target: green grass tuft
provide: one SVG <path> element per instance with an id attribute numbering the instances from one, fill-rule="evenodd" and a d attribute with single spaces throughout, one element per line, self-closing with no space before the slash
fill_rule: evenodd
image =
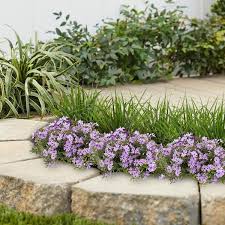
<path id="1" fill-rule="evenodd" d="M 98 222 L 93 221 L 80 218 L 74 215 L 69 214 L 65 214 L 51 217 L 41 216 L 37 216 L 30 214 L 20 212 L 16 212 L 15 210 L 7 208 L 7 207 L 0 205 L 0 224 L 3 225 L 105 225 L 105 224 Z"/>
<path id="2" fill-rule="evenodd" d="M 87 91 L 79 87 L 71 90 L 71 93 L 61 93 L 59 97 L 51 100 L 51 110 L 53 114 L 59 117 L 66 116 L 74 120 L 82 120 L 86 122 L 95 122 L 99 124 L 99 130 L 102 132 L 110 132 L 120 127 L 124 127 L 132 132 L 133 131 L 138 130 L 143 133 L 154 133 L 156 136 L 156 141 L 159 143 L 166 144 L 172 141 L 176 138 L 185 133 L 192 133 L 198 137 L 206 136 L 209 138 L 215 138 L 225 140 L 225 109 L 224 100 L 220 100 L 216 99 L 214 102 L 205 104 L 202 103 L 198 104 L 193 100 L 191 101 L 186 98 L 178 105 L 171 105 L 169 101 L 166 97 L 153 105 L 151 100 L 142 103 L 141 98 L 133 97 L 126 101 L 123 96 L 107 97 L 100 97 L 100 93 L 96 91 Z"/>

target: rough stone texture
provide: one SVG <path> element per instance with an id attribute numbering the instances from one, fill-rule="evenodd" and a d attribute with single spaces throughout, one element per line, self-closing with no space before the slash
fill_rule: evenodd
<path id="1" fill-rule="evenodd" d="M 119 225 L 195 225 L 199 224 L 199 219 L 198 215 L 199 209 L 199 196 L 197 183 L 193 181 L 189 180 L 180 181 L 173 184 L 166 180 L 158 180 L 158 178 L 151 178 L 144 180 L 140 180 L 136 181 L 132 180 L 127 176 L 119 174 L 112 177 L 106 178 L 99 176 L 81 183 L 73 186 L 72 191 L 72 212 L 79 215 L 92 219 L 97 219 L 109 223 L 113 223 Z"/>
<path id="2" fill-rule="evenodd" d="M 0 141 L 9 141 L 22 140 L 26 140 L 30 139 L 31 136 L 34 131 L 38 129 L 47 125 L 49 123 L 45 122 L 42 122 L 33 120 L 17 119 L 7 119 L 3 120 L 0 120 Z"/>
<path id="3" fill-rule="evenodd" d="M 13 141 L 11 142 L 0 142 L 0 164 L 16 162 L 17 161 L 23 161 L 37 158 L 39 157 L 35 154 L 31 153 L 32 145 L 33 144 L 29 141 Z"/>
<path id="4" fill-rule="evenodd" d="M 10 177 L 4 176 L 0 176 L 0 203 L 4 204 L 10 207 L 14 208 L 19 211 L 29 212 L 35 214 L 48 215 L 52 215 L 60 213 L 70 212 L 71 194 L 71 187 L 67 184 L 56 184 L 52 185 L 44 184 L 38 184 L 31 182 L 26 182 L 21 179 Z"/>
<path id="5" fill-rule="evenodd" d="M 225 223 L 225 184 L 218 183 L 220 184 L 213 184 L 201 185 L 200 188 L 201 199 L 202 215 L 202 225 L 224 225 Z"/>
<path id="6" fill-rule="evenodd" d="M 4 164 L 0 165 L 0 203 L 5 204 L 18 210 L 38 214 L 52 215 L 58 213 L 69 212 L 71 205 L 71 185 L 93 177 L 99 173 L 95 170 L 81 170 L 75 169 L 71 166 L 62 164 L 58 164 L 51 168 L 45 166 L 41 159 L 18 162 L 10 164 Z"/>

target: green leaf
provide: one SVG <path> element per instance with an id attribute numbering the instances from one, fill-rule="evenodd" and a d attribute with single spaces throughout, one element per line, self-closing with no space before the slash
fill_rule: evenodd
<path id="1" fill-rule="evenodd" d="M 54 29 L 56 30 L 56 34 L 60 36 L 62 35 L 62 33 L 60 29 L 58 28 Z"/>
<path id="2" fill-rule="evenodd" d="M 66 20 L 69 20 L 70 16 L 69 13 L 66 17 Z"/>
<path id="3" fill-rule="evenodd" d="M 59 25 L 61 26 L 65 26 L 66 24 L 66 22 L 63 22 Z M 61 31 L 60 30 L 60 32 L 61 32 Z"/>

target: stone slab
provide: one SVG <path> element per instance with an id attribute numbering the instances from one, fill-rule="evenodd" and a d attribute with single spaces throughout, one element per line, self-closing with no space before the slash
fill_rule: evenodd
<path id="1" fill-rule="evenodd" d="M 47 166 L 43 161 L 43 159 L 35 159 L 33 160 L 25 161 L 8 164 L 0 165 L 0 176 L 4 176 L 15 177 L 22 180 L 26 181 L 30 181 L 39 184 L 55 184 L 76 183 L 98 175 L 98 171 L 93 169 L 75 169 L 72 165 L 60 163 L 51 166 Z"/>
<path id="2" fill-rule="evenodd" d="M 201 202 L 202 221 L 202 225 L 224 225 L 225 223 L 225 184 L 219 183 L 215 184 L 210 184 L 202 185 L 200 186 Z"/>
<path id="3" fill-rule="evenodd" d="M 39 157 L 35 154 L 31 152 L 32 147 L 32 143 L 29 141 L 10 141 L 8 142 L 0 142 L 0 164 L 10 163 L 19 161 L 23 161 L 33 159 L 35 159 Z"/>
<path id="4" fill-rule="evenodd" d="M 74 169 L 72 166 L 59 163 L 52 168 L 46 167 L 41 159 L 32 160 L 0 165 L 0 203 L 14 208 L 19 211 L 23 211 L 43 215 L 51 215 L 61 213 L 70 212 L 71 208 L 71 188 L 72 184 L 75 184 L 98 175 L 97 170 L 82 170 Z"/>
<path id="5" fill-rule="evenodd" d="M 184 180 L 172 184 L 167 180 L 160 180 L 157 178 L 150 178 L 143 180 L 131 180 L 131 178 L 125 175 L 119 174 L 112 177 L 105 178 L 101 176 L 96 177 L 81 183 L 77 184 L 72 187 L 72 212 L 78 215 L 92 219 L 102 220 L 107 223 L 111 223 L 119 225 L 176 225 L 195 225 L 199 224 L 199 197 L 198 186 L 196 182 L 192 180 Z"/>
<path id="6" fill-rule="evenodd" d="M 8 141 L 23 140 L 27 140 L 31 138 L 32 133 L 36 131 L 38 129 L 47 125 L 49 123 L 45 122 L 42 122 L 33 120 L 19 119 L 2 119 L 4 120 L 0 120 L 0 141 Z"/>

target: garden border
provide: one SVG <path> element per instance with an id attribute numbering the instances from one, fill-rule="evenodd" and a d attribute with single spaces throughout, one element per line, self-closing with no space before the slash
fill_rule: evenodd
<path id="1" fill-rule="evenodd" d="M 57 213 L 70 212 L 93 219 L 98 219 L 110 223 L 125 225 L 134 223 L 148 225 L 158 224 L 163 225 L 168 224 L 168 220 L 172 224 L 189 224 L 193 225 L 202 224 L 206 225 L 211 224 L 219 225 L 225 223 L 225 218 L 223 209 L 225 209 L 225 193 L 223 184 L 209 184 L 199 187 L 195 181 L 191 180 L 184 180 L 171 184 L 166 180 L 159 180 L 156 178 L 150 178 L 145 180 L 133 181 L 124 175 L 119 175 L 112 177 L 102 179 L 96 170 L 84 171 L 75 169 L 68 165 L 60 165 L 54 168 L 46 168 L 41 159 L 33 158 L 34 154 L 30 153 L 30 146 L 22 148 L 21 144 L 29 143 L 28 132 L 29 136 L 36 129 L 46 125 L 46 123 L 29 120 L 24 120 L 10 119 L 10 120 L 0 120 L 0 130 L 5 131 L 1 133 L 0 153 L 0 202 L 21 211 L 30 212 L 36 214 L 52 215 Z M 7 157 L 4 150 L 14 150 L 10 153 L 19 153 L 19 160 L 3 161 Z M 35 172 L 35 166 L 39 172 L 46 175 L 45 180 L 40 174 L 30 176 L 30 171 Z M 18 136 L 19 142 L 8 136 L 17 131 L 20 136 Z M 49 174 L 55 179 L 48 179 Z M 212 189 L 217 192 L 211 192 Z M 198 214 L 202 211 L 202 215 Z"/>

